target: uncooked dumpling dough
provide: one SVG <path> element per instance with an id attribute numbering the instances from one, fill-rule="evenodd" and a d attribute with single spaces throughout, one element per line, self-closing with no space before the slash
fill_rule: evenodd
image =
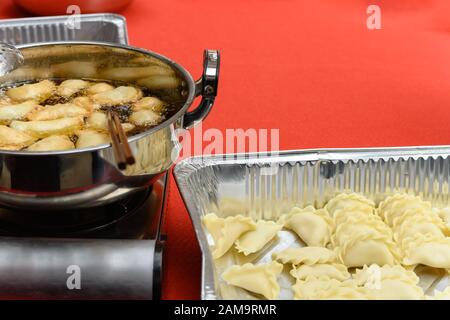
<path id="1" fill-rule="evenodd" d="M 283 223 L 284 227 L 292 230 L 309 246 L 326 246 L 330 239 L 330 226 L 331 220 L 325 210 L 320 209 L 316 210 L 313 206 L 309 206 L 303 209 L 297 208 L 293 208 L 290 213 L 281 217 L 279 222 Z"/>
<path id="2" fill-rule="evenodd" d="M 337 257 L 334 251 L 323 247 L 299 247 L 297 248 L 288 248 L 278 252 L 273 253 L 272 258 L 285 264 L 295 264 L 293 265 L 304 264 L 311 265 L 319 263 L 321 264 L 328 263 L 337 262 Z"/>
<path id="3" fill-rule="evenodd" d="M 273 300 L 278 298 L 280 291 L 280 287 L 277 281 L 277 277 L 281 272 L 283 268 L 283 265 L 277 262 L 273 261 L 267 264 L 256 265 L 248 263 L 241 266 L 235 265 L 226 270 L 222 275 L 222 277 L 228 284 L 236 286 L 257 294 L 263 295 L 266 299 Z"/>
<path id="4" fill-rule="evenodd" d="M 281 225 L 272 221 L 267 221 L 261 220 L 256 223 L 256 230 L 245 232 L 236 242 L 236 248 L 240 253 L 241 251 L 244 255 L 248 255 L 254 253 L 260 250 L 271 240 L 275 237 L 282 227 Z"/>
<path id="5" fill-rule="evenodd" d="M 250 218 L 239 215 L 235 216 L 231 216 L 224 218 L 220 218 L 213 213 L 205 215 L 202 219 L 202 221 L 208 231 L 211 235 L 214 241 L 214 249 L 212 253 L 214 259 L 220 258 L 222 256 L 229 250 L 240 236 L 246 232 L 255 230 L 256 224 Z"/>

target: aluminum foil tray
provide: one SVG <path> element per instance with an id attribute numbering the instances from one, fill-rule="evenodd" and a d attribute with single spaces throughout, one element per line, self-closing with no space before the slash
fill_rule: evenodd
<path id="1" fill-rule="evenodd" d="M 80 20 L 79 28 L 71 28 L 71 26 L 78 27 L 77 25 L 71 24 L 69 19 L 75 16 L 61 16 L 41 17 L 0 20 L 0 42 L 4 42 L 15 45 L 42 42 L 65 41 L 95 41 L 110 42 L 124 44 L 128 44 L 128 38 L 125 17 L 114 14 L 82 14 L 77 16 Z"/>
<path id="2" fill-rule="evenodd" d="M 203 255 L 201 299 L 256 299 L 244 290 L 226 285 L 219 276 L 229 265 L 237 263 L 254 262 L 270 262 L 271 253 L 292 246 L 302 246 L 297 237 L 289 231 L 281 231 L 277 239 L 259 253 L 244 258 L 232 250 L 213 264 L 209 244 L 213 242 L 201 223 L 201 216 L 213 212 L 220 216 L 226 216 L 240 214 L 257 219 L 277 220 L 281 213 L 286 213 L 294 206 L 303 207 L 310 204 L 320 208 L 331 198 L 338 193 L 351 191 L 361 193 L 377 202 L 395 192 L 411 192 L 432 202 L 434 206 L 443 207 L 449 205 L 450 156 L 450 147 L 446 146 L 423 147 L 314 150 L 287 151 L 275 154 L 246 154 L 210 156 L 188 158 L 175 166 L 174 173 L 179 188 L 192 220 Z M 425 270 L 420 276 L 420 284 L 427 294 L 432 294 L 435 289 L 442 290 L 450 284 L 448 276 L 431 274 Z M 279 281 L 281 289 L 280 299 L 292 299 L 291 286 L 294 282 L 287 273 L 283 273 Z"/>

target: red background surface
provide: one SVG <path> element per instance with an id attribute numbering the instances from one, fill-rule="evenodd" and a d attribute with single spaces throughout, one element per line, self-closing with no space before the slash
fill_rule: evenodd
<path id="1" fill-rule="evenodd" d="M 195 77 L 200 75 L 202 50 L 206 48 L 221 49 L 222 63 L 219 96 L 212 112 L 202 126 L 206 128 L 280 128 L 280 149 L 424 145 L 450 144 L 450 22 L 450 1 L 416 0 L 393 1 L 337 0 L 308 1 L 280 0 L 240 0 L 218 1 L 196 0 L 136 0 L 121 13 L 127 18 L 131 44 L 164 54 L 185 66 Z M 168 236 L 166 275 L 163 291 L 166 299 L 199 299 L 201 256 L 187 212 L 172 178 L 166 219 Z M 366 9 L 369 4 L 379 4 L 382 15 L 382 30 L 367 30 L 366 25 Z M 0 2 L 0 18 L 20 17 L 26 14 L 14 8 L 9 0 Z"/>

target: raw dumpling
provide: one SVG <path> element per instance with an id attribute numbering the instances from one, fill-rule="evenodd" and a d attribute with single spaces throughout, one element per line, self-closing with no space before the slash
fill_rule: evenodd
<path id="1" fill-rule="evenodd" d="M 222 275 L 222 277 L 228 284 L 233 285 L 263 296 L 267 299 L 272 300 L 277 299 L 280 291 L 279 285 L 277 281 L 277 277 L 281 272 L 283 268 L 282 264 L 273 261 L 267 264 L 256 265 L 248 263 L 241 266 L 235 265 L 226 270 Z"/>
<path id="2" fill-rule="evenodd" d="M 297 208 L 293 208 L 289 214 L 281 217 L 280 222 L 284 224 L 284 227 L 292 230 L 309 246 L 324 246 L 330 241 L 330 220 L 326 212 L 320 209 L 316 210 L 313 206 L 309 206 L 303 209 Z"/>
<path id="3" fill-rule="evenodd" d="M 441 268 L 450 269 L 450 237 L 437 237 L 430 234 L 425 235 L 421 234 L 416 234 L 415 236 L 405 240 L 402 246 L 404 249 L 404 255 L 403 264 L 407 266 L 421 264 L 437 268 Z"/>
<path id="4" fill-rule="evenodd" d="M 96 94 L 105 92 L 110 91 L 114 89 L 114 86 L 104 82 L 102 82 L 94 84 L 86 89 L 87 94 L 90 95 L 94 95 Z"/>
<path id="5" fill-rule="evenodd" d="M 22 120 L 26 118 L 28 114 L 38 110 L 42 109 L 42 107 L 33 101 L 31 99 L 30 101 L 26 101 L 19 104 L 16 104 L 0 106 L 0 122 L 5 123 L 14 120 Z"/>
<path id="6" fill-rule="evenodd" d="M 142 110 L 132 113 L 129 119 L 130 122 L 138 126 L 145 126 L 156 125 L 161 122 L 163 118 L 162 116 L 155 112 L 149 109 L 142 109 Z"/>
<path id="7" fill-rule="evenodd" d="M 57 87 L 56 92 L 59 95 L 65 97 L 69 97 L 90 85 L 88 81 L 86 81 L 78 79 L 70 79 L 64 81 Z"/>
<path id="8" fill-rule="evenodd" d="M 367 299 L 364 288 L 359 287 L 351 280 L 342 281 L 342 282 L 335 279 L 331 279 L 325 276 L 319 278 L 311 276 L 304 280 L 297 280 L 295 284 L 292 287 L 294 294 L 294 299 L 307 300 L 319 300 L 323 299 L 336 300 L 363 300 Z"/>
<path id="9" fill-rule="evenodd" d="M 142 91 L 132 86 L 120 86 L 114 89 L 92 95 L 92 97 L 94 102 L 103 105 L 113 105 L 124 104 L 136 101 L 142 97 Z"/>
<path id="10" fill-rule="evenodd" d="M 28 115 L 28 119 L 32 121 L 51 120 L 69 117 L 86 116 L 90 113 L 84 108 L 75 104 L 69 103 L 59 104 L 45 106 L 45 107 L 29 114 Z"/>
<path id="11" fill-rule="evenodd" d="M 362 211 L 368 213 L 372 213 L 375 208 L 375 203 L 361 195 L 354 193 L 348 194 L 342 193 L 331 199 L 330 199 L 325 207 L 332 218 L 336 212 L 342 210 Z"/>
<path id="12" fill-rule="evenodd" d="M 88 128 L 97 130 L 102 131 L 108 131 L 108 121 L 106 113 L 98 111 L 99 112 L 93 112 L 87 119 L 87 126 Z M 122 123 L 122 128 L 123 128 L 125 132 L 127 132 L 131 130 L 135 127 L 133 124 L 129 123 Z"/>
<path id="13" fill-rule="evenodd" d="M 110 143 L 110 138 L 108 134 L 89 129 L 86 129 L 76 132 L 76 134 L 78 138 L 76 142 L 76 147 L 79 148 L 83 148 L 87 147 L 100 145 Z"/>
<path id="14" fill-rule="evenodd" d="M 38 121 L 30 121 L 26 122 L 22 121 L 13 121 L 10 125 L 11 128 L 16 129 L 22 131 L 39 138 L 43 138 L 51 135 L 58 134 L 70 134 L 80 129 L 84 125 L 83 117 L 73 117 L 69 118 L 63 118 L 54 120 Z"/>
<path id="15" fill-rule="evenodd" d="M 231 248 L 236 240 L 243 234 L 248 231 L 255 230 L 256 225 L 250 218 L 239 215 L 235 216 L 230 216 L 226 218 L 220 218 L 212 213 L 205 215 L 202 219 L 202 221 L 211 235 L 214 241 L 214 249 L 212 253 L 214 259 L 220 258 L 223 255 Z"/>
<path id="16" fill-rule="evenodd" d="M 407 211 L 414 210 L 415 212 L 420 211 L 432 211 L 431 203 L 423 201 L 420 197 L 407 194 L 395 194 L 381 202 L 378 209 L 378 213 L 384 220 L 388 225 L 393 226 L 394 220 L 397 217 L 401 216 L 407 212 Z"/>
<path id="17" fill-rule="evenodd" d="M 423 290 L 418 286 L 419 279 L 414 272 L 405 269 L 399 265 L 393 266 L 386 266 L 380 267 L 377 265 L 371 265 L 370 267 L 364 266 L 364 269 L 357 269 L 353 277 L 358 284 L 365 287 L 371 299 L 382 300 L 413 300 L 422 299 L 424 296 Z"/>
<path id="18" fill-rule="evenodd" d="M 337 261 L 337 257 L 334 251 L 323 247 L 301 247 L 297 248 L 288 248 L 282 251 L 273 253 L 272 258 L 285 264 L 289 263 L 294 265 L 301 264 L 313 265 L 318 263 L 322 264 L 327 263 L 331 263 Z"/>
<path id="19" fill-rule="evenodd" d="M 0 149 L 9 150 L 19 150 L 33 143 L 36 139 L 36 138 L 25 133 L 19 130 L 15 129 L 2 125 L 0 125 Z"/>
<path id="20" fill-rule="evenodd" d="M 6 93 L 10 98 L 16 101 L 20 101 L 33 100 L 39 102 L 45 100 L 52 95 L 55 90 L 55 85 L 52 81 L 44 80 L 37 83 L 30 84 L 26 84 L 21 86 L 9 89 Z"/>
<path id="21" fill-rule="evenodd" d="M 144 97 L 138 101 L 133 104 L 133 109 L 134 111 L 145 110 L 151 110 L 158 113 L 162 112 L 164 109 L 164 103 L 159 99 L 155 97 Z"/>
<path id="22" fill-rule="evenodd" d="M 358 234 L 372 234 L 376 237 L 385 237 L 388 239 L 392 239 L 392 232 L 379 217 L 375 215 L 371 215 L 363 217 L 359 216 L 353 216 L 354 211 L 349 211 L 348 216 L 345 221 L 337 225 L 331 238 L 333 246 L 339 246 L 343 245 L 354 237 Z"/>
<path id="23" fill-rule="evenodd" d="M 63 150 L 74 149 L 74 145 L 72 141 L 67 136 L 63 135 L 54 135 L 45 138 L 31 145 L 27 148 L 27 150 L 32 151 L 52 151 Z"/>
<path id="24" fill-rule="evenodd" d="M 271 240 L 275 237 L 278 232 L 282 229 L 281 225 L 271 221 L 265 221 L 261 220 L 256 223 L 256 229 L 252 231 L 249 231 L 242 235 L 236 242 L 236 249 L 240 252 L 244 253 L 244 255 L 248 255 L 256 252 L 260 250 Z"/>
<path id="25" fill-rule="evenodd" d="M 290 273 L 293 277 L 299 280 L 304 280 L 311 276 L 319 278 L 325 276 L 331 279 L 335 279 L 341 281 L 346 280 L 350 278 L 350 274 L 347 269 L 345 265 L 333 263 L 334 264 L 316 264 L 310 265 L 304 264 L 293 268 Z"/>
<path id="26" fill-rule="evenodd" d="M 392 265 L 396 263 L 397 259 L 395 244 L 384 236 L 379 237 L 375 234 L 367 233 L 362 233 L 357 235 L 356 235 L 351 239 L 347 241 L 344 245 L 337 248 L 338 254 L 340 261 L 348 267 L 359 267 L 372 264 L 385 265 L 385 264 Z"/>

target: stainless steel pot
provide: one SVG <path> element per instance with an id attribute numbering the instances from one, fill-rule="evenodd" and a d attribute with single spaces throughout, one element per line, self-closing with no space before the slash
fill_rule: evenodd
<path id="1" fill-rule="evenodd" d="M 205 50 L 203 76 L 195 82 L 191 75 L 180 65 L 163 56 L 146 50 L 123 45 L 95 42 L 60 42 L 28 45 L 20 47 L 25 59 L 25 63 L 6 76 L 0 79 L 0 87 L 14 82 L 47 78 L 80 78 L 122 81 L 142 86 L 171 103 L 179 106 L 175 113 L 161 124 L 147 131 L 128 138 L 137 163 L 123 171 L 117 169 L 111 145 L 101 145 L 88 148 L 54 152 L 0 151 L 0 205 L 22 209 L 57 210 L 97 206 L 118 200 L 149 185 L 162 173 L 170 168 L 179 150 L 179 144 L 174 130 L 181 128 L 189 128 L 206 117 L 212 107 L 217 93 L 220 59 L 219 52 L 214 50 Z M 196 96 L 201 96 L 200 104 L 192 111 L 187 111 Z"/>

